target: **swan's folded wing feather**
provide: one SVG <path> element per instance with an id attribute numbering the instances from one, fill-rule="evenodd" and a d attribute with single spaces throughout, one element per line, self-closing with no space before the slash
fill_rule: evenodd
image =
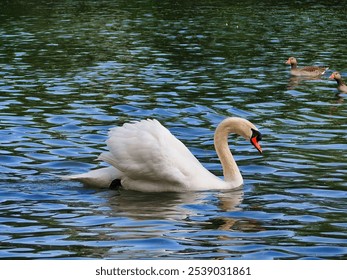
<path id="1" fill-rule="evenodd" d="M 111 129 L 109 133 L 109 138 L 106 142 L 110 152 L 115 160 L 112 164 L 118 169 L 123 172 L 125 176 L 135 180 L 160 181 L 184 185 L 186 180 L 201 168 L 203 168 L 199 162 L 184 145 L 156 120 L 145 120 L 139 122 L 128 124 Z"/>

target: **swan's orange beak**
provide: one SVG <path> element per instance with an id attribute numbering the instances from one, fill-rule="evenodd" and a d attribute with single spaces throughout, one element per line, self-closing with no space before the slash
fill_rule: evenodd
<path id="1" fill-rule="evenodd" d="M 255 136 L 251 138 L 251 142 L 255 148 L 259 151 L 260 154 L 262 154 L 262 149 L 257 139 L 257 136 Z"/>
<path id="2" fill-rule="evenodd" d="M 289 58 L 286 62 L 285 60 L 285 64 L 290 65 L 291 63 L 290 59 Z"/>
<path id="3" fill-rule="evenodd" d="M 335 78 L 334 73 L 332 73 L 329 78 L 330 79 L 334 79 Z"/>

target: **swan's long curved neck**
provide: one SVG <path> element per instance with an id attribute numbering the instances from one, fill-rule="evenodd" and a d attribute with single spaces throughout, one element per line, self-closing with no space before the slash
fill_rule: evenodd
<path id="1" fill-rule="evenodd" d="M 225 120 L 220 123 L 215 132 L 214 141 L 215 149 L 222 165 L 223 169 L 224 180 L 228 182 L 238 180 L 243 180 L 239 169 L 235 161 L 229 148 L 228 141 L 228 135 L 231 133 L 235 133 L 239 134 L 236 128 L 238 122 L 231 120 Z"/>

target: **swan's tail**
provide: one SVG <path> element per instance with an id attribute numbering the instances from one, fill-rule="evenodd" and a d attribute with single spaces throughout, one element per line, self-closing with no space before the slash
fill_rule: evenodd
<path id="1" fill-rule="evenodd" d="M 104 188 L 108 188 L 110 187 L 112 182 L 116 179 L 121 179 L 121 175 L 122 173 L 117 169 L 112 166 L 108 166 L 110 167 L 106 167 L 89 171 L 89 172 L 81 174 L 69 175 L 59 176 L 63 180 L 69 180 L 78 181 L 82 183 L 87 186 L 93 187 Z"/>

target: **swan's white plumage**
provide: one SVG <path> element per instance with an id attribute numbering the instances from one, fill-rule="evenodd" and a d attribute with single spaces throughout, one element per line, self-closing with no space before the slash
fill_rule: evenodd
<path id="1" fill-rule="evenodd" d="M 230 181 L 224 181 L 207 170 L 202 165 L 183 143 L 170 133 L 170 131 L 163 126 L 156 120 L 144 120 L 136 122 L 127 123 L 122 126 L 110 129 L 107 144 L 109 152 L 101 154 L 98 159 L 111 164 L 111 167 L 92 171 L 80 175 L 64 176 L 64 179 L 78 180 L 88 185 L 88 180 L 92 181 L 94 186 L 101 181 L 103 186 L 110 185 L 113 179 L 120 179 L 123 188 L 127 189 L 150 192 L 169 191 L 179 191 L 221 189 L 229 189 L 237 187 L 243 184 L 243 179 L 233 158 L 228 149 L 229 162 L 233 164 L 234 172 Z M 240 124 L 235 128 L 236 132 L 246 138 L 250 139 L 251 135 L 251 128 L 256 129 L 254 125 L 247 121 L 239 118 L 229 118 L 233 125 Z M 223 121 L 221 137 L 225 142 L 224 151 L 227 146 L 227 134 L 234 131 Z M 238 130 L 242 130 L 241 134 Z M 100 176 L 104 176 L 101 180 Z"/>
<path id="2" fill-rule="evenodd" d="M 122 179 L 122 186 L 126 188 L 144 191 L 160 191 L 164 189 L 168 191 L 189 190 L 196 188 L 209 188 L 202 186 L 207 180 L 211 180 L 211 177 L 218 180 L 218 182 L 223 183 L 223 181 L 216 177 L 204 168 L 196 158 L 187 148 L 184 144 L 171 134 L 170 131 L 163 126 L 156 120 L 144 120 L 139 122 L 124 125 L 121 127 L 112 128 L 109 133 L 109 137 L 106 142 L 110 153 L 107 158 L 103 154 L 99 157 L 111 164 L 119 170 L 125 175 Z"/>
<path id="3" fill-rule="evenodd" d="M 118 179 L 121 174 L 117 169 L 112 166 L 108 166 L 110 167 L 99 168 L 101 169 L 92 170 L 86 173 L 81 174 L 71 175 L 61 176 L 60 178 L 64 180 L 73 180 L 82 182 L 85 185 L 91 187 L 108 188 L 113 180 Z"/>

